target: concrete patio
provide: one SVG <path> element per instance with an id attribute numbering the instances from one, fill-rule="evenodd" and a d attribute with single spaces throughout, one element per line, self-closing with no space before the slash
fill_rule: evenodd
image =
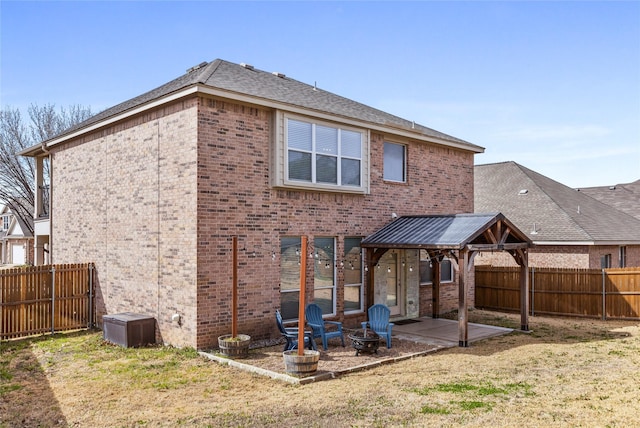
<path id="1" fill-rule="evenodd" d="M 446 347 L 458 346 L 459 340 L 458 321 L 454 320 L 439 318 L 424 317 L 416 319 L 409 323 L 394 326 L 393 331 L 393 336 L 402 339 L 410 340 L 418 342 Z M 468 342 L 470 343 L 492 337 L 511 333 L 513 329 L 482 324 L 468 323 Z"/>

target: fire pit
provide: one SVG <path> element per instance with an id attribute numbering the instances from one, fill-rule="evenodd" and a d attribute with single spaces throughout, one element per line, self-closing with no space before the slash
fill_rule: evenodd
<path id="1" fill-rule="evenodd" d="M 357 331 L 353 333 L 348 335 L 348 338 L 351 339 L 353 348 L 356 350 L 356 356 L 358 356 L 360 352 L 373 353 L 377 353 L 379 345 L 380 336 L 371 330 L 366 329 L 362 331 Z"/>

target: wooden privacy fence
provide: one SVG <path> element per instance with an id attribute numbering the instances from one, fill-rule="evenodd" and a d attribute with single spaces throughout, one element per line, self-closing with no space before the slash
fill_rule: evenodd
<path id="1" fill-rule="evenodd" d="M 94 316 L 93 264 L 48 265 L 0 270 L 0 340 L 27 336 L 36 334 L 83 328 L 90 328 L 94 326 Z"/>
<path id="2" fill-rule="evenodd" d="M 640 268 L 601 269 L 576 269 L 530 268 L 530 314 L 550 314 L 572 316 L 597 317 L 602 319 L 617 318 L 640 319 Z M 510 311 L 520 309 L 519 268 L 484 266 L 475 266 L 475 307 Z"/>

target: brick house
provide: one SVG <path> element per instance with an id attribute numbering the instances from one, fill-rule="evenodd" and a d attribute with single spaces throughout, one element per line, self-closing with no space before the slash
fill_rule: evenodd
<path id="1" fill-rule="evenodd" d="M 591 197 L 585 192 L 575 190 L 514 162 L 475 165 L 475 212 L 499 211 L 509 218 L 535 245 L 529 252 L 529 265 L 533 267 L 568 268 L 582 268 L 631 267 L 640 266 L 640 219 Z M 476 264 L 491 264 L 495 266 L 514 266 L 513 260 L 501 253 L 483 253 L 476 258 Z"/>
<path id="2" fill-rule="evenodd" d="M 0 205 L 0 265 L 16 265 L 33 264 L 34 260 L 33 243 L 33 235 L 30 229 L 30 225 L 26 224 L 18 215 L 17 217 L 8 205 Z"/>
<path id="3" fill-rule="evenodd" d="M 630 183 L 626 183 L 607 186 L 589 187 L 577 189 L 579 191 L 617 209 L 635 217 L 640 220 L 640 179 Z"/>
<path id="4" fill-rule="evenodd" d="M 359 241 L 401 215 L 473 213 L 473 156 L 483 148 L 276 73 L 263 72 L 250 65 L 217 60 L 188 69 L 186 74 L 151 91 L 106 110 L 58 136 L 20 154 L 35 157 L 39 172 L 45 160 L 51 163 L 50 207 L 36 211 L 36 258 L 42 260 L 41 248 L 48 243 L 51 263 L 95 262 L 96 266 L 98 320 L 107 313 L 136 312 L 155 317 L 160 342 L 203 349 L 217 344 L 217 336 L 231 332 L 232 236 L 238 236 L 239 331 L 260 339 L 276 335 L 274 311 L 281 308 L 286 319 L 297 318 L 300 243 L 302 235 L 309 237 L 306 295 L 320 304 L 326 317 L 354 326 L 364 319 L 368 301 L 389 303 L 397 319 L 431 314 L 432 309 L 424 296 L 431 292 L 428 263 L 418 249 L 400 249 L 388 252 L 378 262 L 390 271 L 383 290 L 371 290 L 366 286 L 369 269 Z M 451 268 L 442 268 L 440 312 L 457 308 L 457 289 Z"/>

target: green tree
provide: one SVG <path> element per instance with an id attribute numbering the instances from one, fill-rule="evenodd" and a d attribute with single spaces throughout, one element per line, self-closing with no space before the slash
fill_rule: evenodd
<path id="1" fill-rule="evenodd" d="M 24 120 L 19 109 L 5 107 L 0 110 L 0 203 L 9 207 L 33 233 L 33 217 L 35 197 L 35 166 L 34 159 L 21 156 L 16 154 L 27 148 L 48 140 L 87 119 L 92 115 L 90 108 L 77 105 L 57 109 L 51 104 L 40 106 L 32 104 L 28 109 L 29 120 Z M 44 169 L 44 182 L 48 184 L 48 169 Z"/>

